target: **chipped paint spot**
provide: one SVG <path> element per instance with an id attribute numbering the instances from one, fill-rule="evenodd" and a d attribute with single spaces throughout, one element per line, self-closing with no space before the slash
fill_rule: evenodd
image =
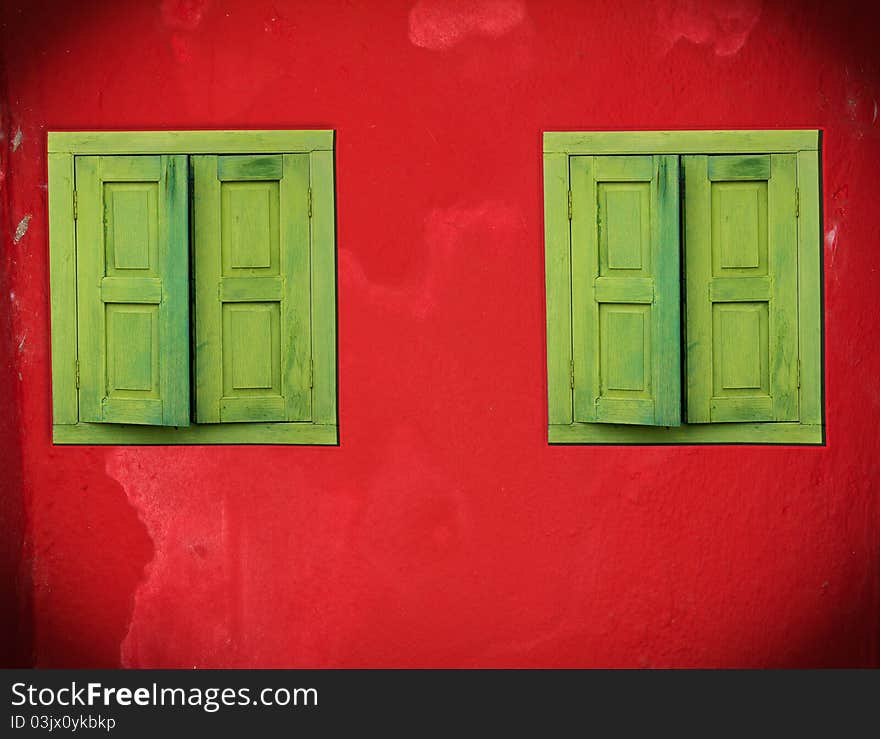
<path id="1" fill-rule="evenodd" d="M 146 589 L 150 587 L 157 568 L 161 563 L 160 550 L 167 537 L 167 522 L 162 510 L 161 486 L 146 460 L 135 457 L 127 449 L 120 449 L 108 454 L 105 459 L 105 471 L 108 477 L 118 482 L 138 518 L 144 526 L 153 545 L 153 559 L 145 565 L 143 578 L 134 594 L 134 601 L 125 637 L 120 645 L 120 661 L 123 666 L 137 665 L 138 654 L 131 655 L 128 643 L 131 638 L 137 615 L 138 607 Z"/>
<path id="2" fill-rule="evenodd" d="M 21 144 L 23 137 L 23 135 L 20 127 L 18 127 L 13 137 L 12 142 L 12 151 L 14 152 L 18 149 Z"/>
<path id="3" fill-rule="evenodd" d="M 837 245 L 838 233 L 838 226 L 836 223 L 832 228 L 826 231 L 825 238 L 825 244 L 828 249 L 832 251 L 836 249 Z"/>
<path id="4" fill-rule="evenodd" d="M 827 264 L 829 270 L 833 269 L 838 246 L 839 224 L 835 222 L 825 233 L 824 243 L 829 256 Z"/>
<path id="5" fill-rule="evenodd" d="M 22 336 L 18 344 L 17 351 L 23 354 L 27 339 L 27 331 L 25 331 Z"/>
<path id="6" fill-rule="evenodd" d="M 22 240 L 28 229 L 29 223 L 32 217 L 32 214 L 27 214 L 21 219 L 16 228 L 13 240 L 16 245 Z"/>
<path id="7" fill-rule="evenodd" d="M 434 50 L 447 49 L 472 36 L 500 37 L 514 29 L 526 19 L 526 10 L 523 0 L 456 0 L 452 2 L 443 2 L 439 0 L 420 0 L 409 12 L 409 40 L 416 46 Z"/>
<path id="8" fill-rule="evenodd" d="M 696 44 L 711 46 L 717 56 L 733 56 L 743 48 L 760 17 L 762 8 L 762 0 L 720 0 L 708 4 L 700 0 L 678 0 L 662 7 L 658 12 L 657 30 L 667 43 L 664 53 L 668 53 L 681 38 Z"/>

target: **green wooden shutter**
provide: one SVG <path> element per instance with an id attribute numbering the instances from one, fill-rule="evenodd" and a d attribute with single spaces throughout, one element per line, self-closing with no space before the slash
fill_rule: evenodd
<path id="1" fill-rule="evenodd" d="M 309 158 L 307 154 L 267 155 L 194 156 L 195 283 L 196 287 L 196 415 L 198 423 L 281 421 L 303 421 L 311 419 L 311 396 Z"/>
<path id="2" fill-rule="evenodd" d="M 190 415 L 187 170 L 185 156 L 77 156 L 75 166 L 78 217 L 76 230 L 78 317 L 79 413 L 80 421 L 176 426 L 188 426 Z"/>
<path id="3" fill-rule="evenodd" d="M 751 421 L 793 421 L 798 419 L 797 366 L 798 356 L 796 166 L 795 154 L 685 156 L 685 250 L 687 286 L 687 422 L 692 423 Z"/>
<path id="4" fill-rule="evenodd" d="M 678 156 L 576 156 L 570 158 L 572 210 L 572 348 L 575 421 L 585 422 L 677 426 L 681 424 L 680 299 Z"/>

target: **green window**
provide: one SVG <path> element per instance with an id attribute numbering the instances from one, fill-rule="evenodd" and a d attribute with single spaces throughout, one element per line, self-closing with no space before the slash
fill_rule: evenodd
<path id="1" fill-rule="evenodd" d="M 815 444 L 823 442 L 818 131 L 685 131 L 652 132 L 544 133 L 544 159 L 549 437 L 550 443 L 758 443 Z"/>
<path id="2" fill-rule="evenodd" d="M 52 330 L 53 436 L 55 443 L 110 444 L 337 444 L 335 300 L 335 221 L 332 131 L 154 132 L 49 133 L 49 192 Z"/>

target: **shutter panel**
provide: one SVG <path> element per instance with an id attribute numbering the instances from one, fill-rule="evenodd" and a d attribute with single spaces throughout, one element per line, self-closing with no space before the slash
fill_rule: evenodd
<path id="1" fill-rule="evenodd" d="M 678 156 L 576 156 L 570 158 L 572 197 L 572 310 L 574 402 L 575 421 L 673 426 L 681 424 L 680 309 Z"/>
<path id="2" fill-rule="evenodd" d="M 684 157 L 686 197 L 685 208 L 687 291 L 687 423 L 753 421 L 794 421 L 798 419 L 797 372 L 798 349 L 797 270 L 796 154 Z"/>
<path id="3" fill-rule="evenodd" d="M 310 252 L 309 217 L 309 158 L 307 154 L 192 156 L 194 175 L 195 261 L 196 303 L 196 415 L 198 423 L 303 421 L 311 419 Z"/>
<path id="4" fill-rule="evenodd" d="M 173 426 L 189 426 L 190 415 L 187 169 L 185 156 L 77 156 L 75 166 L 78 208 L 77 233 L 78 355 L 80 370 L 79 413 L 80 421 Z"/>

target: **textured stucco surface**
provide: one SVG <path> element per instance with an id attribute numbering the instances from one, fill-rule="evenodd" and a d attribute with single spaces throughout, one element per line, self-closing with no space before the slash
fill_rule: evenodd
<path id="1" fill-rule="evenodd" d="M 2 445 L 0 596 L 6 662 L 42 666 L 877 666 L 880 623 L 880 353 L 877 349 L 880 265 L 880 56 L 871 4 L 742 0 L 597 3 L 511 0 L 397 1 L 168 0 L 161 2 L 4 2 L 1 199 L 3 272 L 0 282 L 0 441 Z M 334 127 L 337 132 L 341 447 L 53 448 L 50 441 L 49 301 L 45 146 L 47 129 Z M 800 128 L 823 128 L 827 448 L 552 448 L 547 445 L 540 131 L 621 128 Z"/>

